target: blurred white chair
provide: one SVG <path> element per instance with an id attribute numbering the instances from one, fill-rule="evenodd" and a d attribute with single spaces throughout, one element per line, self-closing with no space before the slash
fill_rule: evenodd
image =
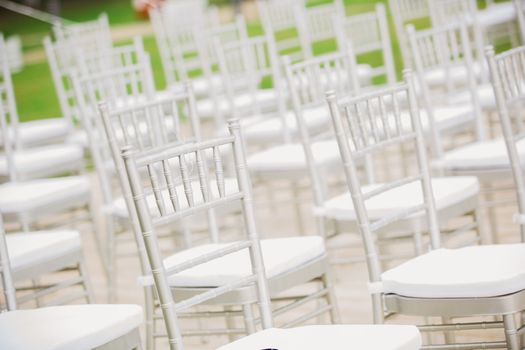
<path id="1" fill-rule="evenodd" d="M 366 252 L 369 277 L 369 290 L 372 298 L 375 323 L 382 323 L 392 313 L 442 317 L 445 323 L 420 326 L 421 331 L 445 331 L 445 344 L 434 344 L 437 349 L 445 349 L 452 346 L 477 348 L 482 347 L 505 347 L 512 350 L 519 349 L 519 336 L 514 317 L 525 309 L 524 295 L 525 291 L 525 244 L 493 245 L 474 246 L 456 249 L 442 248 L 437 209 L 427 159 L 424 136 L 421 125 L 411 73 L 405 72 L 405 83 L 376 92 L 352 98 L 339 104 L 335 95 L 329 93 L 327 97 L 342 159 L 345 165 L 344 170 Z M 393 228 L 408 222 L 416 223 L 428 229 L 431 251 L 383 272 L 374 235 L 381 229 Z M 414 170 L 410 175 L 396 172 L 399 176 L 373 189 L 366 191 L 356 166 L 368 157 L 376 157 L 401 144 L 410 144 L 416 151 Z M 447 332 L 465 329 L 486 329 L 487 322 L 455 323 L 450 318 L 489 315 L 503 316 L 503 321 L 490 322 L 492 327 L 504 327 L 505 341 L 475 342 L 455 344 L 454 337 Z M 401 113 L 395 110 L 388 110 L 381 107 L 385 98 L 408 101 L 411 123 L 411 128 L 400 128 Z M 387 213 L 382 210 L 381 195 L 397 190 L 406 201 L 393 212 Z M 409 187 L 413 190 L 401 190 Z"/>
<path id="2" fill-rule="evenodd" d="M 48 350 L 71 349 L 120 349 L 124 350 L 141 349 L 139 329 L 143 319 L 141 307 L 136 305 L 92 305 L 54 306 L 28 310 L 17 310 L 17 304 L 13 279 L 13 273 L 16 280 L 16 266 L 11 272 L 11 267 L 16 259 L 12 255 L 14 249 L 8 234 L 6 243 L 6 238 L 1 216 L 0 219 L 0 266 L 1 284 L 5 302 L 5 312 L 0 312 L 0 348 L 5 349 L 16 350 L 37 349 Z M 27 330 L 31 330 L 31 336 L 27 335 Z M 47 233 L 40 233 L 44 237 Z"/>
<path id="3" fill-rule="evenodd" d="M 86 21 L 78 23 L 64 22 L 62 23 L 58 22 L 54 23 L 52 30 L 56 41 L 63 42 L 67 42 L 72 48 L 79 47 L 86 51 L 93 51 L 110 48 L 113 44 L 112 43 L 111 31 L 107 14 L 101 13 L 97 19 L 90 21 Z"/>
<path id="4" fill-rule="evenodd" d="M 22 48 L 22 42 L 20 36 L 16 35 L 12 35 L 5 39 L 5 47 L 7 55 L 7 61 L 8 59 L 10 69 L 13 74 L 21 71 L 24 66 L 24 62 Z"/>
<path id="5" fill-rule="evenodd" d="M 11 78 L 11 71 L 7 57 L 7 48 L 2 34 L 0 34 L 0 94 L 2 97 L 0 100 L 4 106 L 5 112 L 9 117 L 9 134 L 16 142 L 17 147 L 28 147 L 62 141 L 65 139 L 71 128 L 69 121 L 65 118 L 50 118 L 24 122 L 20 122 L 16 105 L 14 90 Z M 0 138 L 0 146 L 4 146 L 5 140 L 2 135 Z"/>
<path id="6" fill-rule="evenodd" d="M 525 78 L 525 68 L 522 61 L 525 57 L 525 46 L 520 46 L 495 56 L 494 47 L 487 47 L 486 51 L 491 73 L 491 79 L 495 94 L 498 107 L 498 113 L 500 120 L 506 147 L 514 180 L 516 191 L 518 207 L 518 212 L 515 216 L 515 220 L 520 226 L 521 240 L 525 242 L 525 183 L 523 171 L 523 165 L 525 157 L 523 150 L 524 123 L 522 118 L 523 108 L 523 98 L 525 94 L 524 86 Z"/>
<path id="7" fill-rule="evenodd" d="M 292 99 L 297 124 L 300 131 L 302 149 L 312 186 L 314 202 L 313 214 L 318 217 L 318 233 L 324 237 L 328 237 L 326 230 L 328 221 L 337 222 L 335 228 L 340 229 L 350 227 L 352 231 L 357 228 L 357 214 L 348 192 L 331 195 L 328 184 L 332 173 L 342 165 L 339 161 L 330 163 L 323 162 L 321 156 L 338 154 L 336 143 L 331 128 L 325 127 L 313 133 L 308 130 L 308 111 L 319 104 L 319 99 L 328 90 L 343 94 L 348 98 L 362 93 L 355 74 L 356 66 L 350 47 L 348 55 L 340 55 L 329 60 L 318 58 L 304 62 L 293 64 L 285 61 L 285 70 Z M 474 226 L 479 216 L 478 207 L 479 185 L 476 177 L 444 177 L 434 179 L 435 193 L 439 207 L 439 214 L 442 225 L 448 224 L 454 218 L 464 216 L 473 216 Z M 410 156 L 398 150 L 384 155 L 384 159 L 368 160 L 359 165 L 366 183 L 366 190 L 372 190 L 381 186 L 382 179 L 373 172 L 375 168 L 386 169 L 384 179 L 389 177 L 391 163 L 399 162 L 404 157 Z M 413 237 L 416 254 L 420 254 L 424 249 L 422 239 L 424 229 L 417 225 L 398 226 L 396 237 Z M 407 198 L 397 193 L 385 193 L 379 200 L 383 214 L 393 212 L 404 203 Z M 402 116 L 400 128 L 409 128 L 409 114 L 406 110 L 406 101 L 400 102 L 393 98 L 387 98 L 380 107 L 385 110 L 396 109 Z M 322 74 L 331 76 L 330 82 L 323 81 Z M 383 236 L 393 235 L 394 229 L 387 232 L 382 232 Z M 318 151 L 323 144 L 323 153 Z M 361 128 L 369 127 L 365 122 Z M 405 167 L 410 165 L 406 162 L 402 162 Z M 408 186 L 404 191 L 410 191 Z M 469 223 L 468 228 L 474 227 Z"/>
<path id="8" fill-rule="evenodd" d="M 251 144 L 258 145 L 264 145 L 289 140 L 296 131 L 289 123 L 294 121 L 292 116 L 286 105 L 286 92 L 284 88 L 276 52 L 271 40 L 268 35 L 243 39 L 238 41 L 222 44 L 217 41 L 215 43 L 219 67 L 224 85 L 225 94 L 217 97 L 217 105 L 224 105 L 221 109 L 230 110 L 229 117 L 240 118 L 246 141 Z M 216 131 L 220 134 L 225 132 L 226 126 L 225 115 L 222 115 L 223 119 L 216 127 Z M 197 112 L 201 111 L 201 104 L 197 102 Z M 273 87 L 268 86 L 271 81 Z"/>
<path id="9" fill-rule="evenodd" d="M 379 54 L 381 57 L 380 63 L 376 66 L 372 66 L 364 64 L 357 64 L 357 74 L 359 75 L 361 84 L 368 83 L 367 85 L 377 80 L 384 84 L 393 84 L 397 81 L 393 57 L 391 41 L 386 14 L 386 10 L 384 4 L 378 3 L 375 7 L 375 11 L 345 17 L 338 14 L 332 16 L 332 20 L 336 31 L 337 47 L 341 51 L 347 50 L 350 44 L 356 56 L 364 55 Z"/>
<path id="10" fill-rule="evenodd" d="M 522 0 L 513 0 L 514 7 L 516 12 L 516 17 L 518 22 L 518 26 L 521 42 L 522 44 L 525 43 L 525 9 L 524 4 Z"/>
<path id="11" fill-rule="evenodd" d="M 194 10 L 201 14 L 202 9 L 194 9 L 190 12 L 179 9 L 180 4 L 167 2 L 163 5 L 150 11 L 150 15 L 160 55 L 168 90 L 181 91 L 184 81 L 192 79 L 196 95 L 206 101 L 223 90 L 221 77 L 212 67 L 217 64 L 217 58 L 213 48 L 213 38 L 225 43 L 247 37 L 246 24 L 242 16 L 237 16 L 232 23 L 222 24 L 214 20 L 210 21 L 204 18 L 192 20 Z M 202 117 L 210 119 L 215 117 L 217 110 L 212 108 L 201 112 L 206 112 Z M 197 2 L 188 1 L 183 2 L 184 6 L 196 7 Z"/>
<path id="12" fill-rule="evenodd" d="M 133 146 L 126 148 L 122 153 L 134 203 L 133 209 L 137 211 L 148 259 L 154 275 L 143 279 L 145 283 L 155 283 L 160 301 L 170 344 L 173 348 L 181 343 L 181 331 L 177 323 L 177 313 L 198 304 L 236 306 L 232 311 L 208 314 L 203 310 L 200 317 L 211 316 L 221 317 L 238 316 L 244 317 L 244 328 L 238 329 L 190 330 L 191 334 L 224 334 L 253 333 L 260 322 L 265 329 L 272 326 L 270 299 L 278 302 L 282 293 L 290 288 L 314 281 L 321 280 L 321 286 L 308 294 L 295 296 L 287 300 L 287 304 L 274 311 L 277 316 L 311 301 L 319 300 L 315 310 L 294 315 L 294 319 L 286 321 L 286 327 L 302 323 L 326 312 L 330 313 L 332 322 L 339 322 L 338 313 L 330 279 L 323 239 L 319 237 L 297 237 L 268 239 L 259 241 L 254 218 L 250 180 L 248 175 L 238 121 L 230 121 L 229 125 L 230 135 L 214 140 L 167 145 L 138 153 Z M 239 201 L 242 209 L 244 225 L 235 228 L 242 238 L 232 242 L 204 244 L 164 257 L 160 254 L 157 238 L 157 231 L 160 226 L 175 224 L 183 218 L 206 213 L 210 216 Z M 232 163 L 235 169 L 235 186 L 229 190 L 225 186 L 224 168 L 228 167 Z M 260 319 L 254 316 L 252 306 L 258 302 L 261 308 Z M 209 153 L 214 155 L 214 165 L 208 166 L 205 159 Z M 226 153 L 234 153 L 234 162 L 228 162 L 222 157 Z M 197 187 L 190 184 L 195 180 L 201 184 Z M 177 191 L 178 183 L 182 184 L 183 191 Z M 154 200 L 149 200 L 149 193 L 153 194 Z"/>

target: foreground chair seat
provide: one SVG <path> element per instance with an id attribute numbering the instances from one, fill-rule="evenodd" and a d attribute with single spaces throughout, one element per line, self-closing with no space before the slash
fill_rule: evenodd
<path id="1" fill-rule="evenodd" d="M 18 310 L 0 314 L 0 349 L 25 350 L 31 349 L 48 350 L 95 349 L 116 340 L 121 341 L 120 347 L 114 346 L 115 349 L 124 349 L 139 348 L 140 340 L 138 334 L 138 328 L 143 320 L 142 308 L 137 305 L 76 305 L 74 306 L 61 306 L 27 310 Z M 129 346 L 124 348 L 125 340 Z"/>
<path id="2" fill-rule="evenodd" d="M 479 194 L 479 183 L 477 178 L 472 176 L 461 176 L 456 177 L 449 177 L 435 178 L 431 179 L 436 204 L 437 212 L 449 210 L 456 207 L 461 208 L 470 207 L 464 202 L 475 203 Z M 408 209 L 415 206 L 423 201 L 423 195 L 420 184 L 413 182 L 408 184 L 386 191 L 372 198 L 366 202 L 366 206 L 370 220 L 378 220 L 404 208 Z M 349 192 L 328 200 L 323 207 L 318 209 L 322 211 L 326 216 L 340 220 L 347 221 L 356 221 L 357 217 Z M 362 190 L 364 194 L 378 188 L 383 184 L 364 185 Z M 420 212 L 421 217 L 425 216 L 423 212 Z"/>
<path id="3" fill-rule="evenodd" d="M 317 350 L 321 349 L 340 350 L 354 349 L 365 350 L 415 350 L 421 347 L 421 339 L 419 331 L 415 326 L 393 325 L 316 325 L 285 329 L 271 328 L 256 333 L 219 348 L 218 350 L 274 349 L 285 350 Z"/>
<path id="4" fill-rule="evenodd" d="M 457 249 L 437 249 L 408 261 L 383 273 L 381 277 L 382 290 L 386 293 L 391 293 L 408 297 L 423 298 L 475 298 L 492 297 L 514 293 L 525 290 L 525 244 L 503 244 L 499 245 L 487 245 L 466 247 Z"/>
<path id="5" fill-rule="evenodd" d="M 79 171 L 83 165 L 83 149 L 76 145 L 65 145 L 52 145 L 20 150 L 13 153 L 13 160 L 19 180 L 58 175 L 62 173 Z M 0 177 L 5 177 L 9 176 L 8 162 L 6 157 L 3 153 L 0 157 Z"/>
<path id="6" fill-rule="evenodd" d="M 0 211 L 6 215 L 15 214 L 39 215 L 48 212 L 52 212 L 59 211 L 79 205 L 87 203 L 90 197 L 90 183 L 88 178 L 83 176 L 72 176 L 69 177 L 45 179 L 41 179 L 23 182 L 9 182 L 0 185 Z"/>
<path id="7" fill-rule="evenodd" d="M 41 145 L 46 143 L 55 142 L 65 139 L 71 128 L 69 121 L 64 118 L 47 118 L 49 119 L 44 119 L 19 123 L 17 126 L 17 139 L 25 146 L 30 146 Z M 11 127 L 8 132 L 10 133 L 10 137 L 14 137 L 14 131 Z M 0 135 L 0 144 L 3 144 L 3 140 Z"/>

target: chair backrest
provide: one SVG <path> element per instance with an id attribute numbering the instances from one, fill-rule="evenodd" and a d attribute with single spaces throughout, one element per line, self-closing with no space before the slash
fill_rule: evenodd
<path id="1" fill-rule="evenodd" d="M 490 46 L 486 50 L 491 78 L 498 109 L 498 113 L 509 157 L 517 193 L 519 215 L 517 218 L 520 224 L 521 240 L 525 243 L 525 177 L 523 171 L 523 161 L 520 157 L 518 150 L 518 144 L 523 144 L 525 135 L 525 122 L 523 118 L 523 114 L 525 99 L 525 46 L 518 47 L 495 56 L 494 48 Z"/>
<path id="2" fill-rule="evenodd" d="M 433 0 L 389 0 L 389 5 L 401 53 L 403 59 L 404 67 L 411 67 L 412 64 L 410 54 L 407 35 L 406 36 L 405 26 L 416 21 L 430 19 L 430 15 L 429 2 Z"/>
<path id="3" fill-rule="evenodd" d="M 264 112 L 262 102 L 257 96 L 261 91 L 261 85 L 264 79 L 271 77 L 274 90 L 279 91 L 282 89 L 280 70 L 276 51 L 272 41 L 268 35 L 242 39 L 231 43 L 223 44 L 216 40 L 215 43 L 215 51 L 217 52 L 219 67 L 223 82 L 225 93 L 230 105 L 233 117 L 240 118 L 243 114 L 256 115 L 262 115 Z M 279 111 L 281 116 L 285 114 L 285 100 L 281 98 L 277 98 L 277 104 L 272 112 L 275 113 L 275 109 Z M 249 98 L 250 102 L 245 108 L 237 105 L 234 100 L 240 95 Z M 225 120 L 217 120 L 217 125 L 220 129 L 225 127 Z M 216 96 L 217 104 L 220 98 L 225 98 L 222 96 Z M 283 96 L 278 91 L 276 96 Z M 225 118 L 220 113 L 216 115 Z"/>
<path id="4" fill-rule="evenodd" d="M 336 27 L 335 29 L 336 22 L 333 21 L 334 17 L 338 17 L 345 18 L 345 8 L 342 0 L 334 0 L 333 2 L 310 7 L 301 7 L 302 13 L 299 18 L 304 22 L 305 35 L 307 36 L 306 41 L 310 46 L 315 43 L 324 42 L 332 39 L 336 39 Z"/>
<path id="5" fill-rule="evenodd" d="M 265 33 L 269 34 L 271 39 L 274 40 L 275 46 L 279 55 L 287 55 L 292 57 L 292 61 L 299 61 L 313 56 L 312 51 L 311 44 L 308 40 L 303 1 L 291 0 L 257 0 L 257 5 L 260 18 L 264 28 Z"/>
<path id="6" fill-rule="evenodd" d="M 64 40 L 73 46 L 80 47 L 86 51 L 103 49 L 111 47 L 112 45 L 111 31 L 107 14 L 103 13 L 95 20 L 78 23 L 65 23 L 55 22 L 52 28 L 55 38 L 55 40 L 60 41 Z"/>
<path id="7" fill-rule="evenodd" d="M 4 299 L 4 304 L 0 303 L 0 313 L 4 311 L 9 311 L 16 310 L 17 306 L 15 290 L 10 264 L 4 226 L 2 216 L 0 212 L 0 285 Z"/>
<path id="8" fill-rule="evenodd" d="M 440 248 L 440 235 L 432 189 L 425 145 L 412 77 L 410 71 L 404 71 L 404 83 L 352 98 L 340 104 L 334 92 L 327 93 L 327 98 L 339 148 L 344 165 L 344 171 L 365 248 L 370 282 L 380 282 L 381 266 L 375 236 L 377 231 L 406 219 L 411 220 L 414 214 L 424 212 L 423 223 L 428 228 L 432 248 Z M 399 169 L 400 178 L 380 184 L 372 189 L 364 192 L 360 174 L 357 167 L 366 157 L 380 156 L 403 145 L 412 146 L 415 150 L 415 170 L 412 176 Z M 376 196 L 412 183 L 421 188 L 422 202 L 396 210 L 383 216 L 379 219 L 371 218 L 370 208 Z M 404 110 L 399 107 L 408 101 L 409 124 L 402 122 Z M 396 172 L 394 168 L 390 166 L 389 171 Z"/>
<path id="9" fill-rule="evenodd" d="M 384 4 L 378 3 L 375 8 L 374 12 L 363 13 L 345 17 L 338 15 L 332 17 L 337 33 L 337 46 L 340 50 L 344 50 L 350 41 L 354 52 L 356 56 L 370 54 L 374 52 L 381 54 L 381 63 L 373 67 L 371 74 L 371 79 L 382 77 L 385 79 L 387 84 L 394 84 L 396 80 L 395 68 L 385 6 Z"/>
<path id="10" fill-rule="evenodd" d="M 525 5 L 522 0 L 513 0 L 514 8 L 515 8 L 518 25 L 518 26 L 521 42 L 523 45 L 525 42 Z"/>
<path id="11" fill-rule="evenodd" d="M 268 288 L 252 204 L 252 193 L 238 121 L 229 121 L 230 135 L 219 139 L 179 145 L 172 145 L 144 152 L 136 152 L 129 148 L 123 150 L 122 156 L 124 160 L 143 237 L 166 326 L 171 349 L 183 349 L 181 331 L 178 325 L 176 313 L 241 287 L 255 285 L 258 296 L 262 324 L 263 328 L 273 327 Z M 166 269 L 163 264 L 157 239 L 156 228 L 160 225 L 168 225 L 189 216 L 238 201 L 241 203 L 244 220 L 243 230 L 245 238 L 236 242 L 225 244 L 219 248 Z M 228 280 L 219 286 L 177 303 L 174 302 L 172 292 L 168 283 L 168 276 L 244 249 L 248 249 L 252 268 L 250 273 L 239 279 Z M 234 153 L 233 162 L 238 188 L 225 193 L 223 168 L 227 159 L 222 150 L 227 147 Z M 212 170 L 206 165 L 205 153 L 215 153 L 217 160 Z M 184 193 L 178 193 L 175 189 L 176 182 L 184 184 Z M 146 200 L 148 194 L 153 194 L 156 200 L 153 207 Z M 200 181 L 200 187 L 191 187 L 192 176 Z M 194 161 L 195 165 L 191 170 L 189 164 Z M 209 181 L 214 176 L 215 182 Z"/>
<path id="12" fill-rule="evenodd" d="M 440 156 L 443 151 L 443 147 L 438 129 L 435 123 L 432 104 L 449 103 L 457 100 L 458 93 L 468 92 L 476 118 L 474 122 L 475 133 L 478 139 L 482 139 L 486 136 L 477 89 L 477 82 L 473 70 L 473 58 L 474 50 L 471 45 L 471 38 L 465 23 L 454 23 L 443 27 L 415 31 L 414 26 L 408 26 L 407 30 L 414 64 L 417 74 L 417 79 L 423 98 L 423 107 L 426 109 L 431 140 L 431 145 L 436 156 Z M 433 70 L 441 70 L 444 75 L 445 86 L 432 90 L 426 78 L 426 73 Z M 466 75 L 466 80 L 456 79 L 455 74 L 461 71 Z"/>
<path id="13" fill-rule="evenodd" d="M 132 108 L 141 103 L 145 103 L 153 99 L 155 93 L 149 58 L 147 54 L 139 51 L 135 53 L 137 61 L 133 62 L 128 62 L 124 65 L 119 67 L 112 67 L 106 70 L 83 75 L 78 72 L 72 72 L 72 82 L 81 123 L 87 135 L 89 145 L 101 187 L 105 204 L 110 204 L 114 196 L 112 193 L 113 189 L 111 180 L 114 170 L 109 147 L 102 139 L 103 129 L 101 122 L 97 115 L 98 104 L 104 102 L 108 108 L 117 110 L 121 109 Z M 141 120 L 142 126 L 146 132 L 142 131 L 135 135 L 139 138 L 148 135 L 147 123 Z M 119 137 L 125 138 L 136 130 L 125 128 Z M 114 51 L 114 57 L 119 58 L 121 51 Z M 144 115 L 137 116 L 133 117 L 148 120 Z M 152 136 L 151 138 L 155 143 L 158 139 Z"/>
<path id="14" fill-rule="evenodd" d="M 323 177 L 319 174 L 318 166 L 313 155 L 312 146 L 315 140 L 326 138 L 327 134 L 333 136 L 331 128 L 325 128 L 314 135 L 310 133 L 305 113 L 306 110 L 325 106 L 325 91 L 332 90 L 342 94 L 353 95 L 359 93 L 359 87 L 355 58 L 350 45 L 346 51 L 320 56 L 294 64 L 285 56 L 284 61 L 285 72 L 293 108 L 297 123 L 300 139 L 302 143 L 313 188 L 315 205 L 320 206 L 324 201 L 327 195 L 324 191 Z M 329 113 L 325 109 L 316 113 Z"/>
<path id="15" fill-rule="evenodd" d="M 166 80 L 170 85 L 178 82 L 182 82 L 196 75 L 202 75 L 209 80 L 213 70 L 213 65 L 217 64 L 217 60 L 213 45 L 213 37 L 224 43 L 247 37 L 247 30 L 244 16 L 238 15 L 233 23 L 208 25 L 200 22 L 179 23 L 173 20 L 171 15 L 165 13 L 166 9 L 162 6 L 150 11 L 151 20 L 155 31 L 155 35 L 160 54 Z"/>
<path id="16" fill-rule="evenodd" d="M 0 60 L 0 102 L 3 106 L 3 118 L 5 125 L 6 134 L 9 127 L 9 135 L 2 137 L 0 144 L 3 144 L 5 148 L 8 141 L 11 143 L 10 148 L 15 149 L 19 149 L 23 147 L 18 132 L 18 125 L 19 121 L 13 84 L 11 76 L 11 72 L 8 61 L 4 37 L 0 33 L 0 56 L 3 56 Z"/>

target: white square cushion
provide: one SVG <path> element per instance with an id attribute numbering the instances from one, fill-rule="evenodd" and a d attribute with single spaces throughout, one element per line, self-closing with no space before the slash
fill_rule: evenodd
<path id="1" fill-rule="evenodd" d="M 58 174 L 52 170 L 56 168 L 58 172 L 64 172 L 64 169 L 74 170 L 77 169 L 83 160 L 83 149 L 79 146 L 71 144 L 65 144 L 61 145 L 57 145 L 41 146 L 37 148 L 30 148 L 21 150 L 14 152 L 13 158 L 17 172 L 21 178 L 35 178 L 34 174 L 44 173 L 48 176 Z M 8 176 L 9 174 L 7 159 L 5 154 L 0 154 L 0 176 Z"/>
<path id="2" fill-rule="evenodd" d="M 420 182 L 413 182 L 408 184 L 389 190 L 366 201 L 366 205 L 368 216 L 370 220 L 377 220 L 394 213 L 423 203 L 423 198 Z M 436 206 L 438 211 L 466 199 L 479 193 L 479 183 L 477 177 L 465 176 L 457 177 L 432 178 L 432 183 Z M 323 208 L 317 209 L 327 216 L 335 219 L 353 221 L 358 219 L 349 193 L 344 194 L 333 198 L 325 202 Z M 378 188 L 381 184 L 365 185 L 361 190 L 364 193 Z"/>
<path id="3" fill-rule="evenodd" d="M 221 347 L 217 350 L 260 350 L 267 349 L 290 350 L 394 350 L 418 350 L 421 346 L 421 336 L 416 326 L 392 325 L 314 325 L 285 329 L 271 328 L 247 336 L 227 345 Z"/>
<path id="4" fill-rule="evenodd" d="M 17 137 L 19 137 L 22 145 L 27 146 L 41 144 L 52 141 L 56 141 L 65 138 L 70 129 L 70 124 L 68 120 L 64 118 L 49 118 L 18 123 L 17 128 L 18 132 Z M 9 128 L 9 138 L 15 137 L 13 128 Z M 0 134 L 0 144 L 3 144 L 2 136 Z"/>
<path id="5" fill-rule="evenodd" d="M 296 143 L 291 143 L 273 147 L 254 154 L 248 157 L 247 162 L 250 172 L 254 173 L 300 171 L 307 171 L 307 166 L 303 145 Z M 313 156 L 318 166 L 333 167 L 338 167 L 341 163 L 338 146 L 336 140 L 313 142 L 312 147 Z"/>
<path id="6" fill-rule="evenodd" d="M 382 274 L 382 290 L 386 293 L 392 293 L 410 297 L 433 298 L 477 298 L 497 296 L 516 292 L 525 289 L 525 244 L 504 244 L 500 245 L 473 246 L 457 249 L 438 249 L 410 260 Z"/>
<path id="7" fill-rule="evenodd" d="M 15 233 L 6 235 L 6 238 L 10 261 L 11 268 L 16 274 L 16 270 L 31 267 L 72 252 L 78 251 L 80 254 L 81 248 L 81 241 L 79 232 L 70 230 L 62 230 L 58 231 L 43 231 L 24 233 Z"/>
<path id="8" fill-rule="evenodd" d="M 55 203 L 68 200 L 72 198 L 78 198 L 85 197 L 86 203 L 89 199 L 90 191 L 90 183 L 88 178 L 83 176 L 72 176 L 68 177 L 63 177 L 47 179 L 43 179 L 21 182 L 11 182 L 0 184 L 0 211 L 3 213 L 18 213 L 46 207 Z"/>
<path id="9" fill-rule="evenodd" d="M 223 85 L 223 80 L 221 74 L 213 74 L 208 77 L 203 76 L 192 78 L 191 82 L 194 93 L 198 96 L 210 95 L 212 89 L 221 89 Z M 169 86 L 169 90 L 176 93 L 180 93 L 185 91 L 184 84 L 178 82 Z"/>
<path id="10" fill-rule="evenodd" d="M 439 159 L 432 162 L 432 166 L 456 170 L 471 169 L 510 169 L 510 162 L 505 144 L 503 139 L 496 139 L 484 141 L 474 142 L 457 148 L 447 152 Z M 525 161 L 525 140 L 521 140 L 516 144 L 519 157 Z"/>
<path id="11" fill-rule="evenodd" d="M 324 240 L 318 236 L 303 236 L 297 237 L 270 239 L 261 240 L 261 247 L 267 278 L 271 278 L 300 266 L 325 254 Z M 168 277 L 169 283 L 172 287 L 213 287 L 225 284 L 252 274 L 248 248 L 199 265 Z M 178 264 L 228 246 L 228 244 L 205 244 L 177 253 L 165 259 L 164 264 L 167 269 Z"/>
<path id="12" fill-rule="evenodd" d="M 128 333 L 139 326 L 143 320 L 142 308 L 137 305 L 93 305 L 74 305 L 50 307 L 28 310 L 18 310 L 0 314 L 0 349 L 19 350 L 37 349 L 42 350 L 89 350 L 100 346 Z"/>
<path id="13" fill-rule="evenodd" d="M 252 116 L 240 119 L 244 138 L 250 142 L 269 142 L 283 139 L 284 132 L 283 127 L 283 118 L 279 116 Z M 305 109 L 302 116 L 309 130 L 314 131 L 326 126 L 330 118 L 328 109 L 324 105 L 316 107 Z M 290 136 L 294 137 L 298 137 L 297 123 L 297 119 L 293 111 L 287 111 L 284 117 Z"/>
<path id="14" fill-rule="evenodd" d="M 270 106 L 276 102 L 277 94 L 275 90 L 269 89 L 261 89 L 256 92 L 255 96 L 249 93 L 237 95 L 234 100 L 235 107 L 240 109 L 249 107 L 255 103 L 257 103 L 261 106 Z M 216 107 L 212 99 L 208 99 L 198 100 L 196 108 L 198 116 L 201 118 L 213 118 L 218 111 L 227 116 L 231 111 L 230 104 L 226 96 L 220 96 Z"/>

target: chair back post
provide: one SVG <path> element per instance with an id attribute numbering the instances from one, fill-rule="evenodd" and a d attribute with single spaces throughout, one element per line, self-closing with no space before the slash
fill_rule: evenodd
<path id="1" fill-rule="evenodd" d="M 309 172 L 310 180 L 312 185 L 315 205 L 320 206 L 324 201 L 327 195 L 321 185 L 321 178 L 313 155 L 311 142 L 309 132 L 303 117 L 303 113 L 300 100 L 297 89 L 293 88 L 296 82 L 296 78 L 292 71 L 292 63 L 289 56 L 284 56 L 282 59 L 284 69 L 289 88 L 288 89 L 292 103 L 293 111 L 296 117 L 296 122 L 299 135 L 305 156 L 306 162 Z"/>
<path id="2" fill-rule="evenodd" d="M 4 151 L 6 158 L 7 165 L 9 177 L 9 181 L 16 182 L 18 179 L 18 174 L 16 169 L 16 165 L 14 161 L 14 154 L 13 145 L 11 140 L 12 134 L 9 129 L 9 124 L 7 119 L 7 115 L 5 110 L 4 101 L 0 100 L 0 129 L 2 136 Z M 2 87 L 0 84 L 0 96 L 2 93 Z"/>
<path id="3" fill-rule="evenodd" d="M 335 135 L 343 163 L 344 174 L 348 185 L 360 227 L 360 231 L 364 246 L 369 279 L 370 283 L 376 283 L 381 281 L 381 274 L 382 270 L 377 248 L 373 234 L 370 228 L 367 211 L 364 205 L 364 199 L 362 195 L 360 183 L 357 177 L 357 167 L 351 152 L 348 142 L 348 136 L 344 128 L 339 105 L 335 91 L 327 91 L 326 98 L 329 108 Z M 374 309 L 373 317 L 375 323 L 383 323 L 384 317 L 382 309 L 382 299 L 380 295 L 376 294 L 372 294 Z"/>
<path id="4" fill-rule="evenodd" d="M 516 13 L 516 17 L 517 17 L 520 35 L 522 45 L 525 44 L 525 10 L 524 5 L 522 0 L 512 0 Z"/>
<path id="5" fill-rule="evenodd" d="M 3 223 L 2 216 L 0 212 L 0 271 L 3 293 L 6 301 L 6 305 L 7 311 L 13 311 L 17 309 L 16 292 L 14 285 L 11 269 L 7 246 L 5 229 Z M 1 307 L 0 310 L 1 313 Z"/>
<path id="6" fill-rule="evenodd" d="M 518 140 L 523 140 L 523 136 L 524 130 L 518 130 L 519 134 L 517 136 L 513 127 L 511 117 L 511 112 L 517 112 L 509 110 L 509 99 L 515 98 L 515 103 L 523 105 L 523 98 L 525 98 L 525 91 L 518 85 L 525 83 L 525 47 L 523 46 L 502 54 L 508 56 L 495 56 L 494 46 L 488 46 L 485 51 L 488 63 L 493 89 L 495 96 L 500 120 L 506 146 L 516 189 L 518 204 L 521 241 L 525 243 L 525 221 L 521 218 L 525 216 L 525 176 L 522 164 L 516 144 Z M 518 92 L 509 98 L 505 94 L 505 86 L 508 91 Z M 517 84 L 513 84 L 508 80 L 517 80 Z M 524 110 L 520 107 L 519 114 Z M 517 67 L 521 65 L 521 72 Z M 503 61 L 507 58 L 507 62 Z M 512 78 L 509 74 L 513 74 Z"/>
<path id="7" fill-rule="evenodd" d="M 0 74 L 0 103 L 5 104 L 4 113 L 8 119 L 6 119 L 6 123 L 10 126 L 11 130 L 10 132 L 13 136 L 11 140 L 14 149 L 18 150 L 22 148 L 21 138 L 19 136 L 19 132 L 18 128 L 19 120 L 11 74 L 6 48 L 5 40 L 3 34 L 0 33 L 0 55 L 4 56 L 0 58 L 1 71 Z M 5 93 L 5 101 L 3 96 Z"/>
<path id="8" fill-rule="evenodd" d="M 437 213 L 433 194 L 430 174 L 425 142 L 423 134 L 417 99 L 415 92 L 414 80 L 410 69 L 405 69 L 403 72 L 403 77 L 405 82 L 408 86 L 408 107 L 410 111 L 411 121 L 416 133 L 416 154 L 418 161 L 418 170 L 422 177 L 422 187 L 423 199 L 427 206 L 426 208 L 428 221 L 431 244 L 432 249 L 437 249 L 441 247 L 441 240 L 439 226 L 437 219 Z"/>
<path id="9" fill-rule="evenodd" d="M 166 324 L 169 345 L 171 350 L 178 350 L 183 349 L 181 329 L 178 326 L 178 320 L 171 290 L 166 276 L 165 269 L 161 256 L 160 250 L 155 231 L 150 215 L 146 199 L 133 155 L 135 152 L 132 147 L 124 147 L 121 152 L 121 156 L 123 160 L 135 209 L 137 213 L 138 221 L 142 234 L 142 238 L 155 284 L 157 293 L 159 297 L 161 310 Z"/>
<path id="10" fill-rule="evenodd" d="M 391 38 L 390 33 L 388 28 L 388 24 L 385 5 L 382 3 L 377 3 L 375 7 L 379 28 L 380 33 L 380 37 L 382 45 L 382 53 L 385 69 L 386 70 L 387 84 L 390 85 L 394 84 L 397 80 L 395 70 L 394 60 L 392 50 Z"/>
<path id="11" fill-rule="evenodd" d="M 423 97 L 423 107 L 426 111 L 429 125 L 430 137 L 430 142 L 433 153 L 438 158 L 442 156 L 444 152 L 439 131 L 436 125 L 431 101 L 429 88 L 425 79 L 423 63 L 420 56 L 415 35 L 416 35 L 415 27 L 411 24 L 406 27 L 406 31 L 408 38 L 408 46 L 411 51 L 412 60 L 414 64 L 414 69 L 416 73 L 420 89 Z"/>
<path id="12" fill-rule="evenodd" d="M 265 274 L 265 270 L 259 238 L 255 222 L 253 203 L 252 187 L 248 170 L 241 132 L 239 120 L 228 120 L 228 127 L 230 134 L 234 136 L 233 147 L 233 151 L 235 162 L 235 169 L 238 181 L 239 189 L 243 194 L 242 201 L 243 215 L 248 237 L 252 245 L 252 249 L 250 249 L 251 259 L 254 265 L 252 268 L 253 272 L 257 277 L 257 288 L 262 325 L 264 329 L 273 327 L 270 297 L 267 281 Z"/>

